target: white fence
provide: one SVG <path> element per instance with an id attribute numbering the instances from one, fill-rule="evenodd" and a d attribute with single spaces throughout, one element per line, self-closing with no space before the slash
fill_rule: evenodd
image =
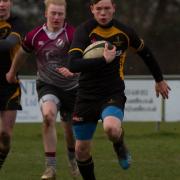
<path id="1" fill-rule="evenodd" d="M 180 77 L 178 76 L 171 77 L 167 76 L 167 81 L 171 88 L 170 96 L 169 99 L 164 101 L 161 97 L 157 98 L 155 94 L 154 87 L 154 81 L 148 76 L 128 76 L 125 81 L 126 85 L 126 91 L 127 101 L 125 111 L 125 120 L 128 121 L 158 121 L 156 122 L 163 121 L 180 121 Z M 41 122 L 42 120 L 37 97 L 36 88 L 35 77 L 22 77 L 21 79 L 22 99 L 22 103 L 23 111 L 19 111 L 17 117 L 17 122 Z"/>

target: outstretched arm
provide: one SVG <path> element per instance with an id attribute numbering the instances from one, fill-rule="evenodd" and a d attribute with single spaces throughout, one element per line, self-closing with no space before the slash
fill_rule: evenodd
<path id="1" fill-rule="evenodd" d="M 155 87 L 156 95 L 158 98 L 160 94 L 164 99 L 168 99 L 169 95 L 169 91 L 171 90 L 169 86 L 163 78 L 163 76 L 160 68 L 158 63 L 154 57 L 151 51 L 145 46 L 142 50 L 138 52 L 138 54 L 144 61 L 147 66 L 151 72 L 156 82 Z"/>
<path id="2" fill-rule="evenodd" d="M 143 60 L 147 67 L 148 67 L 156 82 L 159 82 L 163 80 L 163 76 L 159 65 L 157 61 L 151 51 L 147 46 L 144 46 L 143 49 L 140 49 L 142 50 L 137 52 L 137 53 Z"/>
<path id="3" fill-rule="evenodd" d="M 29 54 L 25 52 L 21 46 L 20 48 L 16 54 L 14 59 L 13 60 L 9 71 L 6 75 L 6 78 L 9 83 L 16 83 L 17 79 L 16 80 L 16 75 L 17 73 L 25 62 L 26 59 L 28 55 Z"/>
<path id="4" fill-rule="evenodd" d="M 155 87 L 156 95 L 158 98 L 161 93 L 161 95 L 164 99 L 168 99 L 169 95 L 169 92 L 171 89 L 167 83 L 165 83 L 167 82 L 163 80 L 159 82 L 156 82 Z"/>
<path id="5" fill-rule="evenodd" d="M 163 76 L 161 69 L 156 59 L 150 49 L 145 45 L 144 44 L 143 40 L 139 38 L 137 34 L 131 29 L 129 29 L 129 36 L 131 41 L 130 42 L 130 46 L 135 49 L 137 53 L 141 58 L 144 62 L 150 71 L 155 80 L 156 84 L 155 85 L 155 89 L 157 97 L 159 97 L 159 95 L 163 95 L 161 96 L 165 99 L 169 97 L 169 91 L 171 90 L 170 88 L 164 79 Z"/>

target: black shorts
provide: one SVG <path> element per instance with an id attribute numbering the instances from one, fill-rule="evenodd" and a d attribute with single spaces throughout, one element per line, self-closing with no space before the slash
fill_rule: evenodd
<path id="1" fill-rule="evenodd" d="M 78 123 L 89 122 L 97 122 L 100 118 L 101 120 L 101 114 L 104 108 L 107 106 L 113 105 L 118 107 L 121 108 L 122 111 L 124 111 L 125 104 L 126 100 L 126 96 L 124 94 L 118 93 L 120 94 L 115 94 L 111 96 L 107 97 L 106 97 L 102 100 L 93 101 L 82 99 L 77 98 L 76 104 L 75 105 L 75 109 L 73 118 L 73 122 L 74 124 Z"/>
<path id="2" fill-rule="evenodd" d="M 17 82 L 16 84 L 12 84 L 0 85 L 0 111 L 13 110 L 22 110 L 21 103 L 20 105 L 21 97 L 21 91 L 20 86 Z"/>
<path id="3" fill-rule="evenodd" d="M 46 83 L 38 80 L 37 83 L 37 87 L 36 85 L 38 97 L 39 101 L 44 95 L 50 94 L 54 95 L 59 99 L 60 103 L 58 110 L 60 110 L 61 113 L 68 112 L 72 113 L 74 109 L 75 100 L 77 91 L 77 88 L 75 88 L 71 90 L 65 91 L 60 88 Z"/>

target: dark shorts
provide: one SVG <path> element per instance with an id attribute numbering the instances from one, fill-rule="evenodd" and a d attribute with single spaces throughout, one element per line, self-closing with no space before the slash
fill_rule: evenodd
<path id="1" fill-rule="evenodd" d="M 75 88 L 71 90 L 65 91 L 60 88 L 43 82 L 38 80 L 36 88 L 37 86 L 38 99 L 40 100 L 44 95 L 51 94 L 55 96 L 59 99 L 60 103 L 59 104 L 58 109 L 61 113 L 61 115 L 68 113 L 72 113 L 74 109 L 75 99 L 76 98 L 77 88 Z"/>
<path id="2" fill-rule="evenodd" d="M 0 111 L 13 110 L 22 110 L 21 103 L 20 105 L 21 97 L 21 91 L 20 86 L 17 82 L 17 84 L 12 84 L 0 85 Z"/>
<path id="3" fill-rule="evenodd" d="M 96 123 L 99 119 L 102 119 L 101 114 L 102 116 L 102 111 L 108 106 L 114 106 L 120 108 L 124 113 L 124 108 L 126 100 L 126 96 L 124 94 L 118 93 L 120 94 L 115 94 L 102 100 L 93 101 L 82 99 L 77 98 L 73 118 L 73 124 L 80 124 L 86 122 L 92 122 Z"/>

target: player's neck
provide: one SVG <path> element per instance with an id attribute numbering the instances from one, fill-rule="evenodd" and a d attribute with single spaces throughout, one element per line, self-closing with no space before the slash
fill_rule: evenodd
<path id="1" fill-rule="evenodd" d="M 5 15 L 1 16 L 0 17 L 0 21 L 7 21 L 5 20 L 9 19 L 10 15 L 10 12 Z"/>
<path id="2" fill-rule="evenodd" d="M 63 27 L 63 23 L 61 26 L 55 27 L 50 26 L 52 25 L 47 24 L 47 27 L 46 27 L 49 32 L 56 32 L 60 31 Z"/>

